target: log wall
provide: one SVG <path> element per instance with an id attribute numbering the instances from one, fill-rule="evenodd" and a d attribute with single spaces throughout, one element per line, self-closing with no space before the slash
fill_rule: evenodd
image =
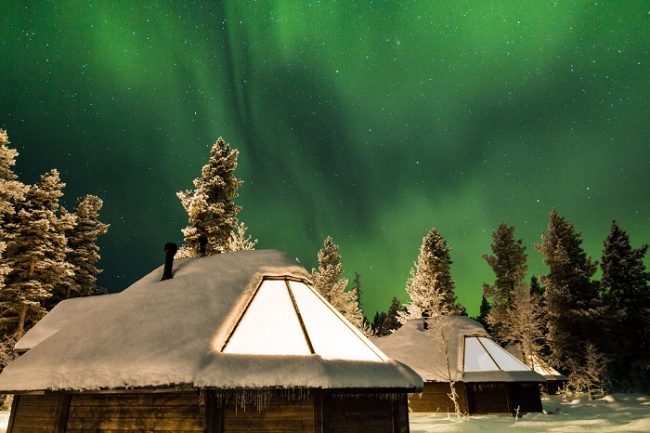
<path id="1" fill-rule="evenodd" d="M 148 394 L 80 394 L 71 396 L 66 426 L 66 433 L 115 433 L 127 431 L 168 432 L 203 432 L 203 414 L 199 406 L 199 398 L 198 393 L 150 393 Z"/>
<path id="2" fill-rule="evenodd" d="M 470 413 L 508 413 L 515 414 L 518 408 L 520 413 L 533 412 L 540 412 L 542 409 L 539 387 L 538 383 L 485 383 L 467 384 Z"/>
<path id="3" fill-rule="evenodd" d="M 16 395 L 12 405 L 12 410 L 7 431 L 11 433 L 62 433 L 60 422 L 60 414 L 64 411 L 65 399 L 63 396 L 53 395 Z"/>
<path id="4" fill-rule="evenodd" d="M 238 407 L 234 404 L 226 404 L 223 411 L 223 433 L 261 432 L 314 433 L 315 415 L 314 396 L 309 396 L 302 400 L 292 401 L 279 397 L 273 397 L 268 406 L 259 411 L 254 406 L 243 409 Z"/>
<path id="5" fill-rule="evenodd" d="M 337 396 L 325 395 L 323 399 L 323 433 L 346 433 L 350 432 L 359 433 L 399 433 L 403 431 L 403 426 L 399 421 L 399 408 L 396 401 L 376 398 L 341 397 Z"/>
<path id="6" fill-rule="evenodd" d="M 450 388 L 448 383 L 432 382 L 426 382 L 424 386 L 422 393 L 409 396 L 409 403 L 410 409 L 414 412 L 426 412 L 455 413 L 454 405 L 448 395 Z M 458 395 L 458 402 L 462 412 L 469 413 L 466 388 L 465 384 L 460 382 L 455 384 L 456 391 Z"/>
<path id="7" fill-rule="evenodd" d="M 294 433 L 409 433 L 406 396 L 396 400 L 383 399 L 378 396 L 366 397 L 338 395 L 314 390 L 303 399 L 297 400 L 288 399 L 282 396 L 274 396 L 268 405 L 260 410 L 253 404 L 244 410 L 233 403 L 216 399 L 214 394 L 201 394 L 197 392 L 175 393 L 73 394 L 21 395 L 15 397 L 7 433 L 128 433 L 136 432 L 197 433 L 254 433 L 271 432 Z"/>

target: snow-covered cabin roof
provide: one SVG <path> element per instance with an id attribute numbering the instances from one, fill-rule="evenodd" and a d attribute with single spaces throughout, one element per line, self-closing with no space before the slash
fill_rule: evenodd
<path id="1" fill-rule="evenodd" d="M 337 312 L 308 285 L 309 273 L 286 254 L 270 249 L 175 260 L 173 279 L 161 281 L 162 266 L 118 294 L 69 300 L 60 303 L 17 344 L 25 353 L 5 368 L 0 377 L 0 390 L 7 392 L 46 390 L 87 390 L 186 385 L 227 389 L 276 387 L 291 388 L 363 389 L 370 388 L 415 390 L 422 386 L 422 379 L 408 367 L 387 357 Z"/>
<path id="2" fill-rule="evenodd" d="M 533 366 L 532 370 L 541 375 L 548 381 L 568 381 L 568 377 L 564 375 L 552 367 L 539 356 L 533 355 L 532 360 Z M 518 346 L 514 345 L 508 345 L 506 348 L 507 351 L 520 360 L 522 359 L 522 354 Z"/>
<path id="3" fill-rule="evenodd" d="M 478 322 L 463 316 L 447 316 L 437 318 L 427 319 L 427 330 L 423 319 L 410 320 L 392 334 L 374 339 L 377 346 L 389 356 L 409 366 L 419 374 L 425 381 L 443 382 L 451 380 L 466 382 L 511 382 L 516 381 L 543 382 L 544 378 L 533 371 L 493 341 L 487 332 Z"/>

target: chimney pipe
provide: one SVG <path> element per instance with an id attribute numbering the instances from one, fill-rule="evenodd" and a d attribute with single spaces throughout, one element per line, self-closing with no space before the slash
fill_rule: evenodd
<path id="1" fill-rule="evenodd" d="M 163 275 L 161 281 L 173 278 L 173 272 L 172 274 L 174 257 L 178 249 L 176 243 L 167 243 L 164 245 L 165 259 Z"/>
<path id="2" fill-rule="evenodd" d="M 199 253 L 202 258 L 206 255 L 206 249 L 208 242 L 208 237 L 204 235 L 200 235 L 198 240 L 199 242 Z"/>

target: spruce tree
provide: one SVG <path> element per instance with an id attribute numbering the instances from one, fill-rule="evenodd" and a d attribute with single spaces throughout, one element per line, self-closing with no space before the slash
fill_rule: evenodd
<path id="1" fill-rule="evenodd" d="M 324 241 L 323 247 L 318 253 L 318 269 L 312 269 L 311 275 L 312 281 L 312 287 L 349 321 L 354 325 L 365 332 L 363 317 L 363 313 L 360 307 L 357 289 L 346 291 L 348 280 L 342 276 L 343 272 L 338 246 L 333 241 L 329 235 Z"/>
<path id="2" fill-rule="evenodd" d="M 597 338 L 596 322 L 599 312 L 597 284 L 591 280 L 597 266 L 586 254 L 582 248 L 582 237 L 572 224 L 553 210 L 550 215 L 547 233 L 542 235 L 542 243 L 535 246 L 544 257 L 544 262 L 549 268 L 549 273 L 541 278 L 545 288 L 545 297 L 548 329 L 547 342 L 551 352 L 551 362 L 564 371 L 571 371 L 585 362 L 582 343 L 595 342 Z"/>
<path id="3" fill-rule="evenodd" d="M 487 318 L 490 312 L 490 308 L 491 308 L 490 304 L 484 295 L 482 295 L 480 307 L 479 312 L 479 316 L 475 319 L 480 323 L 491 333 L 491 331 L 488 323 Z"/>
<path id="4" fill-rule="evenodd" d="M 535 295 L 533 295 L 527 290 L 516 290 L 512 296 L 512 308 L 507 310 L 503 328 L 503 343 L 508 344 L 515 345 L 519 350 L 525 363 L 532 368 L 534 360 L 540 356 L 544 343 L 544 329 L 543 312 Z"/>
<path id="5" fill-rule="evenodd" d="M 4 279 L 11 269 L 6 260 L 2 258 L 7 246 L 7 242 L 13 237 L 13 234 L 5 229 L 8 219 L 12 217 L 15 213 L 15 207 L 17 202 L 23 199 L 26 191 L 26 186 L 17 179 L 17 175 L 13 171 L 13 167 L 18 153 L 16 149 L 9 148 L 9 137 L 5 130 L 0 129 L 0 289 L 4 284 Z"/>
<path id="6" fill-rule="evenodd" d="M 460 314 L 464 313 L 464 308 L 457 303 L 454 291 L 454 283 L 451 277 L 450 268 L 452 262 L 450 256 L 450 249 L 443 237 L 436 229 L 432 228 L 423 240 L 417 260 L 414 264 L 405 288 L 411 300 L 405 306 L 407 311 L 399 313 L 402 322 L 408 319 L 439 316 L 451 314 Z"/>
<path id="7" fill-rule="evenodd" d="M 3 312 L 1 321 L 13 327 L 16 341 L 22 336 L 27 328 L 45 314 L 44 302 L 51 296 L 55 286 L 61 283 L 63 279 L 72 275 L 71 265 L 65 260 L 68 250 L 65 232 L 70 226 L 70 218 L 61 217 L 60 199 L 63 194 L 61 189 L 66 185 L 60 181 L 58 170 L 51 170 L 41 176 L 40 182 L 29 187 L 24 200 L 6 227 L 15 235 L 8 243 L 6 254 L 6 262 L 12 268 L 5 281 L 5 285 L 0 296 L 0 306 Z"/>
<path id="8" fill-rule="evenodd" d="M 194 180 L 194 190 L 180 191 L 177 195 L 188 215 L 188 226 L 182 230 L 185 237 L 185 244 L 180 255 L 197 255 L 199 251 L 199 237 L 206 236 L 208 241 L 206 254 L 217 254 L 226 251 L 231 233 L 236 231 L 238 223 L 237 217 L 240 207 L 234 204 L 238 188 L 244 183 L 235 176 L 237 166 L 238 150 L 232 148 L 220 137 L 212 147 L 208 163 L 203 166 L 200 177 Z"/>
<path id="9" fill-rule="evenodd" d="M 402 325 L 399 319 L 399 314 L 405 311 L 405 308 L 398 299 L 397 297 L 392 297 L 391 302 L 388 309 L 386 314 L 385 319 L 382 324 L 381 335 L 388 335 L 395 330 L 399 329 Z"/>
<path id="10" fill-rule="evenodd" d="M 224 247 L 224 252 L 247 251 L 254 250 L 258 240 L 251 237 L 247 232 L 248 229 L 245 223 L 241 222 L 237 225 L 236 230 L 231 232 L 227 243 L 225 249 Z"/>
<path id="11" fill-rule="evenodd" d="M 371 324 L 371 328 L 373 336 L 382 336 L 387 334 L 383 334 L 383 324 L 386 319 L 386 312 L 382 312 L 376 311 L 375 315 Z"/>
<path id="12" fill-rule="evenodd" d="M 492 234 L 493 240 L 491 247 L 493 255 L 482 255 L 485 260 L 495 273 L 496 279 L 492 285 L 483 283 L 483 292 L 485 297 L 489 299 L 490 311 L 487 317 L 487 322 L 496 339 L 502 343 L 507 340 L 506 329 L 508 313 L 514 306 L 513 301 L 518 291 L 529 290 L 525 285 L 525 278 L 527 270 L 527 256 L 522 239 L 515 240 L 514 233 L 515 227 L 501 223 Z"/>
<path id="13" fill-rule="evenodd" d="M 604 242 L 601 263 L 602 276 L 601 283 L 601 295 L 604 302 L 605 314 L 603 325 L 609 334 L 605 345 L 606 357 L 609 361 L 609 370 L 612 374 L 616 386 L 623 390 L 633 388 L 646 388 L 650 386 L 648 374 L 650 370 L 650 289 L 649 285 L 650 275 L 646 270 L 644 259 L 649 245 L 643 245 L 637 248 L 631 248 L 628 234 L 620 228 L 616 221 L 612 221 L 609 234 Z"/>
<path id="14" fill-rule="evenodd" d="M 97 275 L 102 271 L 96 266 L 100 259 L 99 248 L 97 241 L 99 237 L 107 233 L 109 225 L 102 223 L 99 219 L 99 214 L 103 204 L 102 200 L 98 197 L 93 195 L 86 195 L 78 200 L 74 215 L 75 223 L 67 232 L 68 245 L 70 249 L 66 260 L 73 266 L 74 275 L 68 278 L 62 299 L 80 296 L 96 295 L 100 290 L 97 286 Z"/>

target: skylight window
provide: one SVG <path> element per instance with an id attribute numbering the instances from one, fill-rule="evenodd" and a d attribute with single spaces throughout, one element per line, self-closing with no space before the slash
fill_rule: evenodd
<path id="1" fill-rule="evenodd" d="M 353 360 L 381 362 L 388 358 L 377 348 L 326 301 L 315 293 L 314 289 L 304 283 L 285 279 L 264 279 L 230 336 L 223 349 L 223 353 L 263 355 L 318 355 L 325 359 Z"/>
<path id="2" fill-rule="evenodd" d="M 225 353 L 253 354 L 262 355 L 307 355 L 311 353 L 294 308 L 286 284 L 284 280 L 264 280 L 240 321 L 223 351 Z"/>
<path id="3" fill-rule="evenodd" d="M 483 337 L 465 337 L 464 366 L 464 371 L 468 372 L 487 371 L 526 371 L 530 370 L 527 366 L 515 358 L 489 338 Z"/>

